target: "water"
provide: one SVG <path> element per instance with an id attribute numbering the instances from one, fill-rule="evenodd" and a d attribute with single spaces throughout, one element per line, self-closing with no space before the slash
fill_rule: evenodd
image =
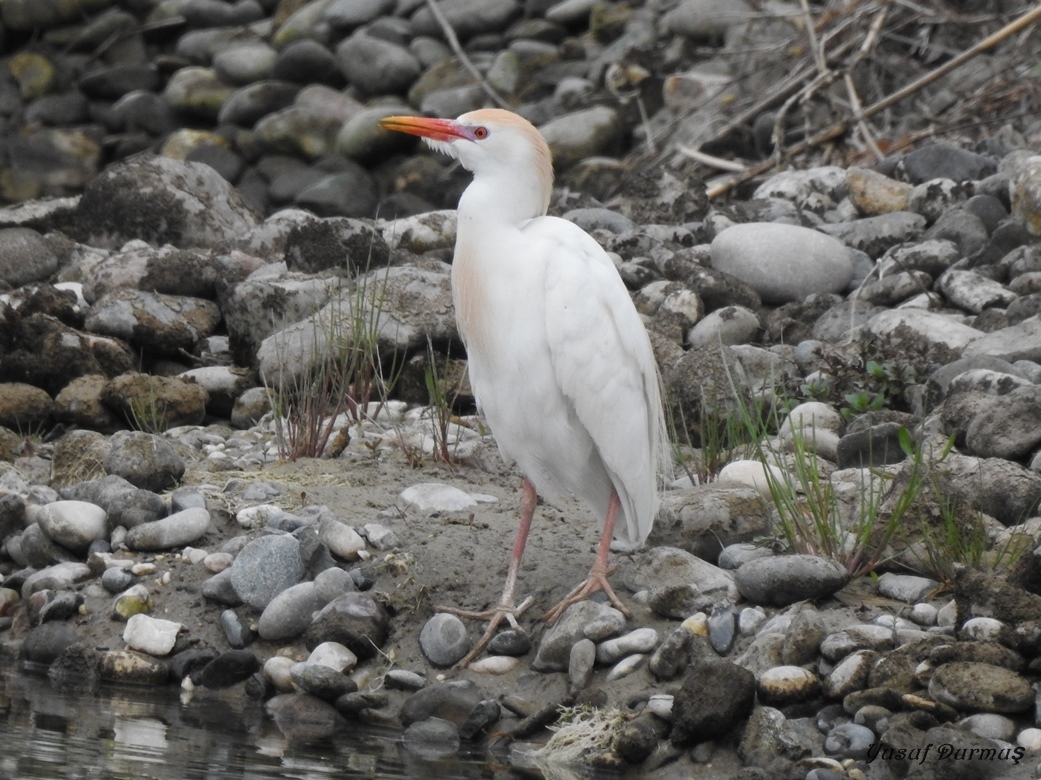
<path id="1" fill-rule="evenodd" d="M 245 697 L 239 688 L 225 693 L 201 692 L 182 703 L 176 689 L 108 687 L 89 693 L 72 694 L 55 689 L 46 677 L 22 673 L 6 657 L 0 670 L 0 780 L 263 780 L 267 779 L 324 780 L 331 778 L 435 778 L 453 780 L 502 776 L 481 754 L 446 760 L 427 759 L 405 751 L 395 733 L 374 731 L 355 725 L 330 740 L 311 745 L 291 743 L 263 712 L 262 705 Z"/>

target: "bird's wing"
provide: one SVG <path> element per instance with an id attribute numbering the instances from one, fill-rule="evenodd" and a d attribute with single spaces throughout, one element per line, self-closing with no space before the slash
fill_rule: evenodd
<path id="1" fill-rule="evenodd" d="M 665 442 L 657 368 L 645 328 L 613 263 L 596 241 L 577 226 L 560 218 L 542 217 L 525 224 L 524 232 L 543 255 L 546 266 L 546 329 L 553 365 L 561 391 L 572 402 L 576 416 L 589 433 L 618 493 L 625 515 L 624 534 L 633 544 L 640 544 L 650 532 L 657 506 L 657 479 Z"/>

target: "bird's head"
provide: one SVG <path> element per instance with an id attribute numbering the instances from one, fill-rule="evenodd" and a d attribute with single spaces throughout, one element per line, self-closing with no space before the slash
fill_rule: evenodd
<path id="1" fill-rule="evenodd" d="M 453 157 L 478 178 L 500 179 L 514 190 L 526 180 L 541 207 L 539 213 L 545 213 L 551 196 L 553 176 L 550 150 L 544 138 L 532 124 L 518 115 L 502 109 L 480 109 L 462 115 L 454 120 L 408 116 L 394 116 L 381 119 L 379 125 L 386 129 L 423 137 L 430 147 Z"/>

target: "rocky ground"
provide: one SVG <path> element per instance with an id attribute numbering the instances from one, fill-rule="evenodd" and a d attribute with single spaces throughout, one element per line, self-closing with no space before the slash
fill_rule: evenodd
<path id="1" fill-rule="evenodd" d="M 104 2 L 55 5 L 6 0 L 0 9 L 8 49 L 0 95 L 8 141 L 0 191 L 13 205 L 0 211 L 0 575 L 0 640 L 9 653 L 65 688 L 120 682 L 216 689 L 262 698 L 279 728 L 295 739 L 324 740 L 357 721 L 400 729 L 411 750 L 451 755 L 462 741 L 505 753 L 514 768 L 568 764 L 631 769 L 646 776 L 851 777 L 1034 777 L 1041 757 L 1036 691 L 1041 650 L 1041 449 L 1041 134 L 1027 61 L 1031 29 L 923 91 L 915 108 L 878 115 L 874 132 L 910 143 L 868 163 L 872 137 L 862 126 L 800 168 L 757 178 L 710 204 L 688 148 L 753 157 L 777 129 L 787 143 L 854 95 L 877 101 L 911 72 L 923 72 L 1011 17 L 883 16 L 874 3 L 821 15 L 806 61 L 823 46 L 841 59 L 874 28 L 871 73 L 841 95 L 818 84 L 796 100 L 775 74 L 801 72 L 791 60 L 802 11 L 778 4 L 749 19 L 708 13 L 700 3 L 441 3 L 484 82 L 476 81 L 424 3 Z M 573 606 L 553 628 L 536 619 L 584 575 L 596 543 L 595 517 L 568 499 L 541 504 L 517 589 L 536 598 L 523 635 L 505 632 L 469 670 L 455 668 L 479 630 L 434 611 L 440 603 L 482 610 L 497 600 L 515 527 L 520 477 L 502 462 L 467 393 L 448 287 L 455 203 L 466 174 L 375 127 L 378 117 L 408 109 L 450 115 L 493 101 L 489 88 L 542 128 L 559 171 L 552 211 L 583 225 L 613 254 L 651 333 L 669 401 L 680 463 L 646 550 L 619 552 L 615 580 L 632 618 L 594 601 Z M 353 399 L 307 447 L 307 424 L 347 393 Z M 557 737 L 539 758 L 532 753 L 556 720 Z"/>

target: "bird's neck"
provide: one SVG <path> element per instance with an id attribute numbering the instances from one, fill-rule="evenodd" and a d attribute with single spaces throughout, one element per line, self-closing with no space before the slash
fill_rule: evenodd
<path id="1" fill-rule="evenodd" d="M 506 179 L 502 176 L 486 175 L 477 175 L 464 192 L 460 200 L 458 210 L 460 223 L 476 223 L 518 226 L 522 223 L 546 213 L 550 193 L 546 191 L 544 184 L 534 175 L 522 174 L 515 178 Z"/>

